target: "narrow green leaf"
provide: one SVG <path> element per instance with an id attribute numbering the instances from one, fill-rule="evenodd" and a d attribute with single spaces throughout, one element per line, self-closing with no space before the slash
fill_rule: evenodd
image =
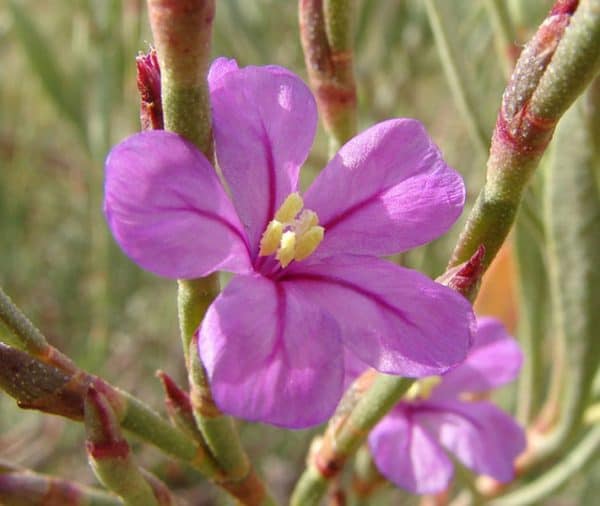
<path id="1" fill-rule="evenodd" d="M 74 125 L 84 139 L 86 130 L 83 115 L 82 104 L 76 98 L 82 96 L 76 92 L 73 81 L 64 73 L 54 52 L 52 41 L 42 33 L 33 21 L 33 17 L 17 0 L 9 0 L 9 6 L 13 19 L 16 34 L 24 49 L 34 71 L 38 76 L 45 90 L 54 103 L 60 113 L 65 115 Z"/>

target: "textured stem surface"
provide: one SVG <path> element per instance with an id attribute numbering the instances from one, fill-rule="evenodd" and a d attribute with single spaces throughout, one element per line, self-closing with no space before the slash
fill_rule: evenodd
<path id="1" fill-rule="evenodd" d="M 299 0 L 300 35 L 310 83 L 316 97 L 320 115 L 330 139 L 330 154 L 333 155 L 337 149 L 355 135 L 357 126 L 357 102 L 356 89 L 353 72 L 352 35 L 352 9 L 350 0 Z"/>

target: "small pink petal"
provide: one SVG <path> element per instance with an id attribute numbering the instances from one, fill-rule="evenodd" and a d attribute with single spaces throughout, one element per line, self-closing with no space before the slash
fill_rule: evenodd
<path id="1" fill-rule="evenodd" d="M 489 476 L 501 482 L 508 482 L 514 478 L 514 461 L 525 448 L 526 443 L 523 429 L 508 415 L 492 404 L 485 402 L 432 401 L 424 403 L 415 410 L 415 421 L 427 429 L 435 437 L 467 467 L 475 472 Z"/>
<path id="2" fill-rule="evenodd" d="M 501 386 L 512 381 L 517 377 L 522 365 L 523 355 L 517 341 L 510 336 L 500 321 L 492 318 L 486 318 L 478 317 L 477 322 L 477 330 L 474 340 L 474 344 L 464 362 L 444 375 L 442 383 L 434 390 L 434 397 L 442 399 L 449 396 L 455 396 L 461 393 L 478 392 L 484 392 Z"/>
<path id="3" fill-rule="evenodd" d="M 398 486 L 414 494 L 431 494 L 443 491 L 448 487 L 453 474 L 453 467 L 452 463 L 439 443 L 417 424 L 412 422 L 410 411 L 400 408 L 396 408 L 381 421 L 371 433 L 368 440 L 375 464 L 381 473 L 388 479 Z"/>

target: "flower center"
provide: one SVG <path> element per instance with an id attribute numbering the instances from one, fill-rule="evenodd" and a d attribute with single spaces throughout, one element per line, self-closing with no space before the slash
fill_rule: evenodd
<path id="1" fill-rule="evenodd" d="M 405 400 L 425 400 L 429 398 L 431 394 L 434 389 L 443 379 L 439 376 L 430 376 L 432 377 L 427 377 L 415 382 L 408 390 L 404 397 Z"/>
<path id="2" fill-rule="evenodd" d="M 324 237 L 324 228 L 318 225 L 318 216 L 314 211 L 303 209 L 304 203 L 299 193 L 293 193 L 288 196 L 275 214 L 274 218 L 267 226 L 261 238 L 259 256 L 266 256 L 276 253 L 276 258 L 284 269 L 292 260 L 301 261 L 311 255 L 316 249 Z"/>

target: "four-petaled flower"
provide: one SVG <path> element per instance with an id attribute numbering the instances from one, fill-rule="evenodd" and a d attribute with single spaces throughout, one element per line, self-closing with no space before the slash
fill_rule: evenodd
<path id="1" fill-rule="evenodd" d="M 419 122 L 407 119 L 394 119 L 375 125 L 343 146 L 302 197 L 298 192 L 299 171 L 313 142 L 317 120 L 316 105 L 309 90 L 296 75 L 278 66 L 238 68 L 233 60 L 218 59 L 210 69 L 209 82 L 217 157 L 228 191 L 207 159 L 190 143 L 171 132 L 153 131 L 134 135 L 113 148 L 106 162 L 105 214 L 116 241 L 137 264 L 156 274 L 172 278 L 199 278 L 221 269 L 237 274 L 209 308 L 199 331 L 199 352 L 210 379 L 214 400 L 223 411 L 239 417 L 296 429 L 323 422 L 332 414 L 344 386 L 344 349 L 382 372 L 414 377 L 439 374 L 463 360 L 470 344 L 474 318 L 469 303 L 456 293 L 418 273 L 378 258 L 421 245 L 444 233 L 460 214 L 465 200 L 462 178 L 449 168 Z"/>
<path id="2" fill-rule="evenodd" d="M 480 474 L 491 476 L 502 483 L 512 480 L 515 459 L 525 448 L 524 432 L 511 417 L 488 401 L 470 401 L 464 396 L 485 392 L 514 380 L 520 370 L 522 355 L 517 342 L 509 336 L 500 322 L 491 318 L 480 318 L 474 344 L 464 362 L 441 377 L 426 378 L 415 383 L 407 395 L 375 428 L 369 436 L 369 444 L 375 463 L 383 475 L 400 487 L 416 494 L 428 494 L 443 491 L 448 487 L 453 473 L 453 465 L 443 448 L 451 452 L 467 467 Z"/>

